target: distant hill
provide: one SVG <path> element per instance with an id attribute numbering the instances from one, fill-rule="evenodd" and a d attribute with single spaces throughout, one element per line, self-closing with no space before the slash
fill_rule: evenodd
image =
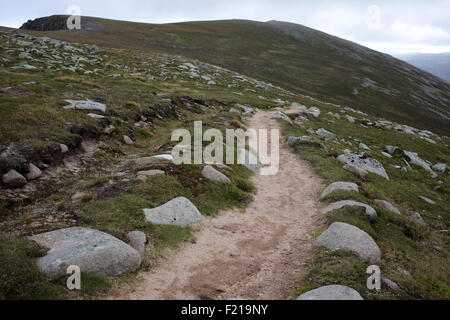
<path id="1" fill-rule="evenodd" d="M 450 52 L 446 53 L 436 54 L 428 54 L 414 53 L 401 55 L 397 55 L 398 58 L 403 60 L 421 69 L 431 73 L 450 83 Z"/>
<path id="2" fill-rule="evenodd" d="M 66 16 L 54 16 L 25 23 L 22 29 L 34 29 L 30 33 L 46 35 L 63 40 L 95 44 L 106 47 L 127 48 L 148 51 L 155 51 L 186 56 L 224 67 L 246 75 L 272 83 L 298 93 L 343 105 L 347 105 L 374 115 L 432 130 L 450 133 L 450 84 L 409 64 L 390 56 L 342 39 L 296 24 L 275 21 L 261 22 L 242 20 L 234 20 L 161 24 L 148 24 L 109 20 L 87 17 L 82 18 L 83 31 L 57 30 Z"/>

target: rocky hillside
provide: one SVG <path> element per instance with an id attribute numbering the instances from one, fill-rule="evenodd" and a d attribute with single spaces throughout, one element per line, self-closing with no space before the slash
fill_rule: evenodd
<path id="1" fill-rule="evenodd" d="M 448 134 L 450 126 L 450 85 L 442 80 L 391 56 L 377 52 L 348 41 L 299 25 L 274 21 L 265 23 L 239 20 L 181 23 L 157 25 L 116 21 L 84 17 L 81 22 L 86 26 L 84 31 L 49 33 L 54 37 L 64 40 L 95 43 L 111 47 L 141 49 L 149 52 L 160 51 L 183 55 L 224 67 L 237 72 L 269 82 L 305 95 L 347 106 L 384 118 Z M 41 26 L 47 25 L 47 20 L 43 20 Z M 49 17 L 48 21 L 54 21 L 55 17 Z"/>
<path id="2" fill-rule="evenodd" d="M 450 183 L 447 165 L 450 161 L 448 136 L 416 126 L 390 120 L 335 102 L 346 98 L 330 92 L 330 100 L 308 97 L 304 94 L 319 86 L 311 76 L 307 89 L 286 89 L 261 78 L 245 75 L 223 67 L 229 58 L 222 52 L 222 67 L 189 57 L 196 49 L 196 31 L 187 26 L 194 38 L 183 50 L 188 57 L 171 53 L 179 49 L 181 28 L 177 24 L 160 28 L 180 28 L 171 34 L 172 48 L 167 41 L 140 42 L 154 44 L 149 48 L 130 38 L 129 28 L 117 33 L 113 27 L 117 22 L 102 21 L 104 32 L 21 32 L 15 30 L 0 30 L 0 299 L 87 298 L 108 292 L 110 286 L 123 280 L 122 274 L 151 270 L 164 248 L 177 248 L 183 242 L 195 243 L 195 228 L 190 225 L 228 208 L 244 209 L 253 198 L 255 187 L 250 179 L 259 166 L 225 165 L 174 165 L 170 154 L 176 143 L 170 141 L 172 131 L 177 128 L 193 129 L 193 121 L 202 120 L 205 128 L 247 128 L 248 121 L 257 110 L 275 112 L 274 119 L 279 119 L 287 144 L 304 159 L 309 161 L 319 176 L 330 186 L 323 192 L 322 202 L 331 226 L 312 235 L 320 246 L 309 265 L 310 274 L 298 280 L 298 294 L 337 282 L 357 290 L 364 299 L 449 299 L 448 264 L 450 215 L 448 210 Z M 381 292 L 371 292 L 365 287 L 367 262 L 381 265 L 386 280 Z M 66 267 L 74 263 L 82 265 L 84 271 L 81 292 L 69 291 L 64 287 Z M 342 232 L 352 236 L 341 250 L 328 250 L 336 241 L 330 235 Z M 137 37 L 149 37 L 148 29 L 155 27 L 141 24 L 125 24 L 136 28 Z M 361 254 L 362 243 L 355 241 L 362 233 L 372 249 L 370 255 Z M 229 48 L 232 58 L 239 52 L 223 37 L 223 48 Z M 258 55 L 241 65 L 251 66 L 259 63 Z M 222 28 L 230 23 L 246 24 L 247 22 L 213 22 Z M 277 35 L 280 31 L 278 24 L 268 24 Z M 248 51 L 251 46 L 245 38 L 240 42 Z M 363 57 L 357 47 L 352 54 Z M 70 38 L 70 42 L 57 39 Z"/>

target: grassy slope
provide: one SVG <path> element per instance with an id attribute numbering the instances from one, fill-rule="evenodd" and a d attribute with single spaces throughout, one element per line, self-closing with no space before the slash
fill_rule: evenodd
<path id="1" fill-rule="evenodd" d="M 168 52 L 192 57 L 279 85 L 290 90 L 340 104 L 347 105 L 392 120 L 440 132 L 449 133 L 449 125 L 450 85 L 431 75 L 392 57 L 335 37 L 298 25 L 279 22 L 264 23 L 240 20 L 197 22 L 157 25 L 116 21 L 93 18 L 84 18 L 82 23 L 90 27 L 90 31 L 75 32 L 61 31 L 47 33 L 53 37 L 69 40 L 95 43 L 101 46 L 143 49 L 143 50 Z M 366 77 L 375 82 L 379 89 L 361 87 Z M 354 95 L 354 88 L 358 88 L 360 94 Z M 444 114 L 446 119 L 437 114 Z"/>

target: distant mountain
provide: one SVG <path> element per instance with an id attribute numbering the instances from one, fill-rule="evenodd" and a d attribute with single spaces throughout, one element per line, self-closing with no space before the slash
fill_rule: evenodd
<path id="1" fill-rule="evenodd" d="M 254 78 L 266 81 L 295 92 L 338 104 L 355 108 L 387 119 L 442 132 L 450 133 L 450 84 L 435 76 L 391 56 L 301 25 L 277 21 L 261 22 L 242 20 L 207 21 L 164 24 L 148 24 L 109 20 L 82 16 L 82 30 L 72 31 L 66 30 L 62 23 L 68 17 L 60 16 L 54 16 L 27 22 L 22 28 L 33 34 L 45 35 L 62 40 L 96 44 L 103 47 L 126 48 L 140 51 L 169 53 L 193 58 L 229 69 Z"/>
<path id="2" fill-rule="evenodd" d="M 450 83 L 450 52 L 446 53 L 436 54 L 427 54 L 415 53 L 400 55 L 396 55 L 396 57 L 409 63 L 421 69 L 431 73 Z"/>

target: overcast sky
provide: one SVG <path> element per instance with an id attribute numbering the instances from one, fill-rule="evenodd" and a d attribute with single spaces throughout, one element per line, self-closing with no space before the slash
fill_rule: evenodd
<path id="1" fill-rule="evenodd" d="M 68 6 L 75 5 L 80 7 L 82 15 L 106 18 L 151 23 L 162 23 L 201 20 L 232 19 L 247 19 L 260 21 L 277 20 L 294 22 L 332 34 L 361 44 L 377 50 L 392 54 L 414 52 L 434 53 L 443 52 L 450 52 L 450 0 L 374 0 L 370 1 L 362 0 L 250 0 L 112 0 L 105 1 L 99 0 L 57 0 L 11 1 L 1 0 L 0 25 L 14 27 L 18 27 L 29 19 L 56 14 L 66 14 Z"/>

